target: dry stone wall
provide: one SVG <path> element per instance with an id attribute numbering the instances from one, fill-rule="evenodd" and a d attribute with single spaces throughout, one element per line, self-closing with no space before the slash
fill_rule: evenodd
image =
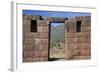
<path id="1" fill-rule="evenodd" d="M 64 49 L 66 50 L 65 57 L 66 60 L 83 59 L 90 59 L 91 57 L 91 17 L 89 16 L 78 16 L 72 19 L 64 18 L 56 18 L 44 17 L 33 15 L 23 15 L 23 62 L 33 62 L 44 61 L 48 61 L 49 57 L 49 44 L 50 46 L 49 41 L 50 41 L 49 38 L 49 33 L 50 35 L 49 30 L 50 32 L 49 28 L 49 24 L 52 22 L 61 22 L 65 23 L 65 45 Z M 35 28 L 34 29 L 36 30 L 34 30 L 31 28 L 33 25 L 36 25 L 36 27 L 34 26 Z M 33 21 L 34 23 L 31 22 Z"/>
<path id="2" fill-rule="evenodd" d="M 42 20 L 41 21 L 39 16 L 24 15 L 23 16 L 23 62 L 33 62 L 37 61 L 35 62 L 42 61 L 48 61 L 48 30 L 49 26 L 48 25 L 48 21 Z M 38 31 L 34 32 L 31 32 L 31 25 L 35 25 L 30 23 L 32 22 L 30 21 L 35 20 L 36 20 L 36 25 L 37 23 L 36 30 Z"/>
<path id="3" fill-rule="evenodd" d="M 65 32 L 66 35 L 66 39 L 65 37 L 66 42 L 67 54 L 67 59 L 73 59 L 71 60 L 76 59 L 90 59 L 91 51 L 91 17 L 89 16 L 81 16 L 79 17 L 75 17 L 75 19 L 71 20 L 70 19 L 67 21 L 65 21 L 66 29 L 66 34 Z M 80 22 L 80 26 L 77 26 L 78 22 Z M 78 30 L 77 27 L 80 28 L 80 31 L 76 31 Z"/>

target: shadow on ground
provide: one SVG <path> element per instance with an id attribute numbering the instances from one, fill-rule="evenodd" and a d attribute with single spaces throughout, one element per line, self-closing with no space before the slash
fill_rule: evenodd
<path id="1" fill-rule="evenodd" d="M 63 58 L 49 58 L 48 62 L 49 61 L 55 61 L 65 59 Z"/>

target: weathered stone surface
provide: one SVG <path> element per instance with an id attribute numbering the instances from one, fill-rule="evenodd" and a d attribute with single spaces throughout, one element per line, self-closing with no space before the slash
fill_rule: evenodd
<path id="1" fill-rule="evenodd" d="M 41 18 L 50 22 L 53 22 L 62 23 L 60 22 L 64 23 L 66 19 L 67 20 L 68 20 L 67 16 L 66 18 L 62 17 L 63 18 L 57 17 L 43 17 Z"/>
<path id="2" fill-rule="evenodd" d="M 36 15 L 32 15 L 31 18 L 31 20 L 40 20 L 40 16 Z"/>
<path id="3" fill-rule="evenodd" d="M 48 61 L 48 58 L 46 57 L 40 57 L 40 59 L 38 60 L 43 61 Z"/>
<path id="4" fill-rule="evenodd" d="M 75 33 L 69 33 L 69 32 L 65 35 L 67 36 L 66 39 L 69 38 L 74 38 L 75 37 Z"/>
<path id="5" fill-rule="evenodd" d="M 78 44 L 79 43 L 91 43 L 91 39 L 89 38 L 76 38 Z"/>
<path id="6" fill-rule="evenodd" d="M 83 17 L 82 16 L 78 16 L 74 18 L 78 21 L 82 21 L 83 19 Z"/>
<path id="7" fill-rule="evenodd" d="M 30 39 L 34 38 L 38 38 L 39 34 L 38 33 L 34 33 L 28 32 L 30 33 L 25 33 L 25 38 L 30 38 Z"/>
<path id="8" fill-rule="evenodd" d="M 23 49 L 25 51 L 32 51 L 33 49 L 33 45 L 30 45 L 24 44 Z"/>
<path id="9" fill-rule="evenodd" d="M 44 32 L 42 33 L 47 32 L 48 34 L 49 28 L 48 26 L 47 26 L 38 26 L 38 32 Z"/>
<path id="10" fill-rule="evenodd" d="M 71 59 L 73 60 L 78 59 L 76 60 L 81 59 L 90 59 L 91 55 L 91 17 L 89 16 L 78 16 L 74 18 L 67 20 L 67 18 L 51 17 L 46 17 L 31 15 L 23 15 L 23 62 L 33 62 L 44 61 L 48 61 L 48 51 L 51 55 L 51 53 L 61 53 L 65 54 L 64 58 L 71 60 Z M 65 42 L 64 46 L 65 44 L 64 50 L 58 51 L 59 50 L 55 50 L 51 52 L 49 51 L 49 47 L 50 43 L 48 42 L 51 41 L 47 39 L 49 39 L 49 30 L 50 32 L 49 27 L 51 25 L 48 25 L 52 22 L 61 22 L 65 23 Z M 30 27 L 31 23 L 31 20 L 36 20 L 37 22 L 37 32 L 31 32 L 31 25 Z M 76 30 L 77 26 L 77 21 L 81 21 L 81 27 L 80 25 L 81 31 L 77 32 Z"/>
<path id="11" fill-rule="evenodd" d="M 91 22 L 87 21 L 83 21 L 81 25 L 81 27 L 91 27 Z"/>
<path id="12" fill-rule="evenodd" d="M 25 45 L 33 45 L 34 44 L 33 40 L 35 39 L 25 39 Z"/>
<path id="13" fill-rule="evenodd" d="M 81 32 L 91 32 L 91 27 L 81 27 Z"/>
<path id="14" fill-rule="evenodd" d="M 39 44 L 39 49 L 42 51 L 48 51 L 48 45 L 45 45 L 41 44 L 40 46 Z"/>
<path id="15" fill-rule="evenodd" d="M 39 38 L 48 39 L 49 34 L 47 33 L 39 33 Z"/>
<path id="16" fill-rule="evenodd" d="M 37 44 L 35 45 L 34 43 L 32 48 L 34 52 L 35 51 L 40 51 L 39 45 Z"/>
<path id="17" fill-rule="evenodd" d="M 24 28 L 23 26 L 23 33 L 30 33 L 30 26 L 26 25 L 25 26 Z"/>
<path id="18" fill-rule="evenodd" d="M 83 22 L 84 20 L 87 21 L 91 21 L 91 16 L 83 16 Z"/>
<path id="19" fill-rule="evenodd" d="M 67 24 L 67 32 L 76 32 L 76 22 L 73 21 L 70 21 L 66 23 Z M 68 23 L 68 24 L 67 24 Z"/>
<path id="20" fill-rule="evenodd" d="M 82 60 L 87 59 L 91 59 L 91 56 L 74 56 L 73 59 L 76 60 Z"/>
<path id="21" fill-rule="evenodd" d="M 33 62 L 33 58 L 23 58 L 23 62 Z"/>
<path id="22" fill-rule="evenodd" d="M 90 57 L 91 51 L 90 49 L 81 49 L 80 51 L 80 55 L 86 55 L 84 56 L 89 55 Z"/>
<path id="23" fill-rule="evenodd" d="M 67 44 L 67 49 L 70 50 L 78 50 L 77 45 L 75 44 Z"/>
<path id="24" fill-rule="evenodd" d="M 80 49 L 91 49 L 91 47 L 90 43 L 84 43 L 86 44 L 83 43 L 79 44 L 81 43 L 77 44 L 77 47 Z"/>
<path id="25" fill-rule="evenodd" d="M 78 32 L 80 33 L 75 33 L 75 37 L 77 38 L 81 38 L 79 37 L 84 38 L 89 38 L 91 36 L 90 32 Z"/>
<path id="26" fill-rule="evenodd" d="M 41 53 L 41 57 L 43 57 L 47 58 L 48 56 L 48 51 L 42 51 Z"/>
<path id="27" fill-rule="evenodd" d="M 48 26 L 49 22 L 50 21 L 42 20 L 37 20 L 37 25 L 40 26 Z"/>
<path id="28" fill-rule="evenodd" d="M 48 39 L 42 39 L 42 44 L 44 45 L 48 45 Z"/>
<path id="29" fill-rule="evenodd" d="M 38 32 L 43 32 L 43 26 L 38 26 L 37 29 L 38 27 Z"/>
<path id="30" fill-rule="evenodd" d="M 83 20 L 87 21 L 85 20 L 91 20 L 91 16 L 77 16 L 74 18 L 78 21 L 85 21 Z"/>
<path id="31" fill-rule="evenodd" d="M 23 19 L 26 20 L 31 20 L 31 17 L 33 16 L 29 15 L 23 15 Z"/>
<path id="32" fill-rule="evenodd" d="M 40 61 L 40 57 L 33 57 L 32 60 L 34 62 L 39 62 Z"/>
<path id="33" fill-rule="evenodd" d="M 73 44 L 77 43 L 77 38 L 68 38 L 66 39 L 67 43 L 68 44 L 75 43 Z"/>
<path id="34" fill-rule="evenodd" d="M 40 56 L 41 52 L 42 51 L 34 51 L 33 57 L 40 57 L 41 55 Z"/>
<path id="35" fill-rule="evenodd" d="M 34 45 L 39 45 L 41 43 L 41 39 L 37 38 L 35 38 L 33 42 L 34 42 Z"/>
<path id="36" fill-rule="evenodd" d="M 50 27 L 47 26 L 43 27 L 43 32 L 47 32 L 48 34 L 49 30 L 49 28 Z"/>
<path id="37" fill-rule="evenodd" d="M 28 27 L 31 23 L 31 20 L 24 19 L 23 22 L 23 26 L 27 25 Z"/>
<path id="38" fill-rule="evenodd" d="M 33 56 L 33 51 L 24 51 L 23 56 L 25 58 L 32 58 Z"/>
<path id="39" fill-rule="evenodd" d="M 70 58 L 75 56 L 79 56 L 80 54 L 80 50 L 69 50 L 68 53 L 68 57 Z"/>

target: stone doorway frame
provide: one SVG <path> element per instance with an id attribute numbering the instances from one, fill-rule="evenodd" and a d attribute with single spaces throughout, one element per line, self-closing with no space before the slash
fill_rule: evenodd
<path id="1" fill-rule="evenodd" d="M 59 17 L 49 17 L 46 19 L 49 23 L 48 22 L 49 30 L 48 34 L 49 32 L 48 37 L 48 61 L 50 61 L 50 32 L 51 28 L 50 30 L 51 24 L 52 23 L 64 23 L 64 40 L 65 42 L 64 43 L 66 42 L 66 38 L 65 40 L 66 36 L 67 32 L 65 31 L 67 30 L 65 22 L 69 19 L 66 17 L 67 18 Z M 64 52 L 68 51 L 67 50 L 67 46 L 64 44 L 65 49 L 66 51 Z M 68 58 L 66 56 L 67 52 L 66 54 L 65 52 L 65 57 L 64 59 Z"/>

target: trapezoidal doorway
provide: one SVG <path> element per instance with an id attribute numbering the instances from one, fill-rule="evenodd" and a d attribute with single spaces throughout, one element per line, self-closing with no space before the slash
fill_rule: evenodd
<path id="1" fill-rule="evenodd" d="M 64 24 L 65 23 L 50 23 L 49 26 L 50 24 L 49 28 L 50 26 L 49 31 L 49 49 L 48 53 L 49 51 L 48 56 L 48 60 L 50 61 L 63 60 L 65 59 L 65 50 L 64 46 L 65 42 L 65 37 L 64 36 L 65 34 L 64 29 L 65 31 Z"/>

